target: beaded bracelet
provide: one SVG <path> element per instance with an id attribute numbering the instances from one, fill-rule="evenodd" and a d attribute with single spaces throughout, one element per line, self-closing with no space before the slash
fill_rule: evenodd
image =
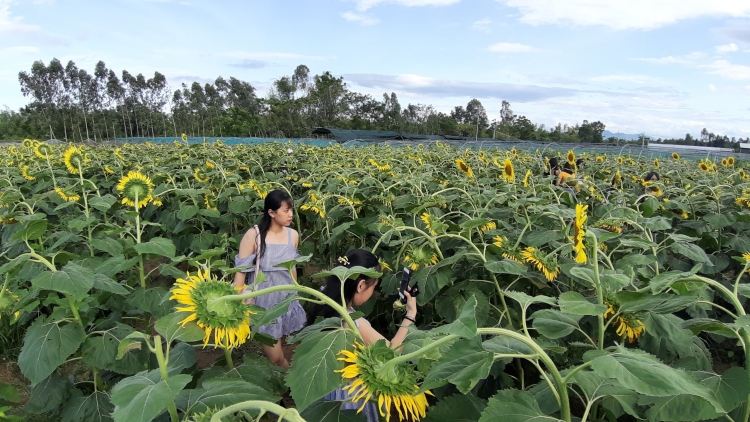
<path id="1" fill-rule="evenodd" d="M 404 319 L 411 321 L 414 324 L 416 324 L 416 320 L 413 318 L 407 315 L 406 316 L 405 314 Z"/>

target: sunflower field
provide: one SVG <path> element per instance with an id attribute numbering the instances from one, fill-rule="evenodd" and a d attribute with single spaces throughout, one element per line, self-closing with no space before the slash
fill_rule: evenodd
<path id="1" fill-rule="evenodd" d="M 741 162 L 731 157 L 720 162 L 684 160 L 679 155 L 658 159 L 546 151 L 563 162 L 584 158 L 584 166 L 561 187 L 544 174 L 547 159 L 538 152 L 494 149 L 458 149 L 444 144 L 404 146 L 320 147 L 276 143 L 228 146 L 221 143 L 125 144 L 111 146 L 51 145 L 26 139 L 22 145 L 0 148 L 0 334 L 18 333 L 16 362 L 28 385 L 19 387 L 0 382 L 0 421 L 39 417 L 63 421 L 365 421 L 364 413 L 341 412 L 342 403 L 322 398 L 342 386 L 357 397 L 375 403 L 382 421 L 748 421 L 750 414 L 750 318 L 744 309 L 750 293 L 750 183 Z M 268 311 L 242 301 L 265 291 L 238 294 L 231 285 L 239 239 L 261 216 L 264 196 L 273 189 L 287 190 L 295 200 L 295 227 L 300 233 L 300 259 L 279 265 L 299 270 L 299 285 L 273 287 L 294 293 Z M 403 319 L 403 310 L 394 304 L 403 266 L 411 269 L 420 289 L 418 318 L 400 351 L 380 342 L 364 347 L 343 304 L 333 302 L 318 290 L 324 277 L 382 276 L 377 295 L 357 311 L 389 338 Z M 286 341 L 296 346 L 290 371 L 275 367 L 248 346 L 269 341 L 255 330 L 284 313 L 292 300 L 330 304 L 343 315 L 312 324 Z M 368 248 L 381 258 L 381 271 L 336 266 L 337 258 L 350 248 Z M 200 364 L 201 356 L 218 349 L 216 362 Z M 295 407 L 279 404 L 289 389 Z M 659 172 L 660 180 L 643 182 L 649 171 Z"/>

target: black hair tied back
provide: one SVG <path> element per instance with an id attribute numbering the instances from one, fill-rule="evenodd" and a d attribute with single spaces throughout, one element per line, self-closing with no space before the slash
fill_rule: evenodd
<path id="1" fill-rule="evenodd" d="M 349 268 L 359 266 L 366 268 L 379 269 L 379 262 L 377 257 L 369 251 L 362 249 L 353 249 L 348 251 L 345 255 L 337 259 L 339 265 Z M 328 276 L 325 287 L 321 289 L 326 295 L 337 303 L 341 303 L 341 283 L 337 276 Z M 334 309 L 327 305 L 316 304 L 308 314 L 308 325 L 313 324 L 318 317 L 325 318 L 340 316 Z M 352 300 L 356 291 L 358 283 L 361 278 L 355 279 L 347 279 L 344 285 L 344 300 L 347 304 Z"/>

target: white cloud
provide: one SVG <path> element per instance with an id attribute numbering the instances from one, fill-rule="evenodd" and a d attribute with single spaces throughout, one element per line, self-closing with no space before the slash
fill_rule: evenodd
<path id="1" fill-rule="evenodd" d="M 368 26 L 374 25 L 380 22 L 380 19 L 368 16 L 364 14 L 360 14 L 350 11 L 342 13 L 342 17 L 347 20 L 353 22 L 357 22 L 363 25 Z"/>
<path id="2" fill-rule="evenodd" d="M 729 43 L 731 44 L 724 45 L 720 45 L 715 47 L 715 51 L 720 54 L 738 51 L 739 47 L 734 43 Z"/>
<path id="3" fill-rule="evenodd" d="M 640 84 L 644 84 L 644 83 L 653 81 L 656 79 L 650 76 L 642 75 L 620 74 L 615 74 L 613 75 L 606 75 L 594 77 L 590 78 L 591 81 L 598 82 L 628 82 Z"/>
<path id="4" fill-rule="evenodd" d="M 733 17 L 737 18 L 750 17 L 750 2 L 743 0 L 585 0 L 495 0 L 521 11 L 520 21 L 533 25 L 552 24 L 597 25 L 607 26 L 617 30 L 632 29 L 651 29 L 675 23 L 677 21 L 705 16 L 720 17 Z"/>
<path id="5" fill-rule="evenodd" d="M 527 84 L 501 83 L 488 83 L 434 78 L 411 74 L 392 75 L 374 74 L 345 74 L 344 78 L 363 88 L 368 88 L 374 91 L 394 91 L 399 95 L 413 96 L 419 98 L 427 97 L 444 99 L 449 98 L 463 98 L 496 99 L 504 99 L 517 102 L 533 102 L 556 97 L 562 97 L 574 95 L 578 90 L 558 87 L 549 87 Z"/>
<path id="6" fill-rule="evenodd" d="M 413 7 L 416 6 L 445 6 L 454 4 L 459 2 L 462 0 L 356 0 L 358 11 L 365 11 L 383 3 L 393 3 L 405 6 Z"/>
<path id="7" fill-rule="evenodd" d="M 39 25 L 32 25 L 24 23 L 22 17 L 13 17 L 10 8 L 12 0 L 0 0 L 0 40 L 14 39 L 23 40 L 29 40 L 40 41 L 55 44 L 60 44 L 65 42 L 61 38 L 47 33 Z"/>
<path id="8" fill-rule="evenodd" d="M 717 89 L 715 85 L 711 84 L 708 85 L 708 86 L 710 90 L 715 92 L 716 90 L 717 92 Z"/>
<path id="9" fill-rule="evenodd" d="M 318 56 L 304 55 L 292 53 L 274 52 L 254 52 L 232 51 L 228 51 L 219 53 L 220 56 L 238 59 L 293 59 L 316 60 L 320 60 L 335 59 L 335 57 Z"/>
<path id="10" fill-rule="evenodd" d="M 475 21 L 472 25 L 472 29 L 475 30 L 483 32 L 488 33 L 491 31 L 490 27 L 492 23 L 492 20 L 488 18 L 486 18 L 479 20 Z"/>
<path id="11" fill-rule="evenodd" d="M 735 80 L 750 80 L 750 66 L 741 65 L 737 64 L 733 64 L 726 60 L 715 60 L 712 64 L 700 66 L 703 67 L 713 69 L 710 73 L 719 75 L 725 78 Z"/>
<path id="12" fill-rule="evenodd" d="M 519 53 L 530 52 L 535 51 L 535 48 L 531 46 L 517 43 L 500 42 L 492 45 L 488 47 L 488 51 L 503 53 Z"/>
<path id="13" fill-rule="evenodd" d="M 683 56 L 669 56 L 658 58 L 635 58 L 631 60 L 633 60 L 650 62 L 660 64 L 695 64 L 702 59 L 706 58 L 706 54 L 701 52 L 694 52 Z"/>

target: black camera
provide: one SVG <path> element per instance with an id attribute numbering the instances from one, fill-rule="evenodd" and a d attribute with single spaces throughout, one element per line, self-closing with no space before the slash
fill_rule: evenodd
<path id="1" fill-rule="evenodd" d="M 409 282 L 411 277 L 411 273 L 409 269 L 405 267 L 403 270 L 402 278 L 398 292 L 400 300 L 402 304 L 406 304 L 407 299 L 404 293 L 405 291 L 409 291 L 410 296 L 415 297 L 419 295 L 419 289 L 416 282 L 411 288 L 411 290 L 409 290 Z"/>

